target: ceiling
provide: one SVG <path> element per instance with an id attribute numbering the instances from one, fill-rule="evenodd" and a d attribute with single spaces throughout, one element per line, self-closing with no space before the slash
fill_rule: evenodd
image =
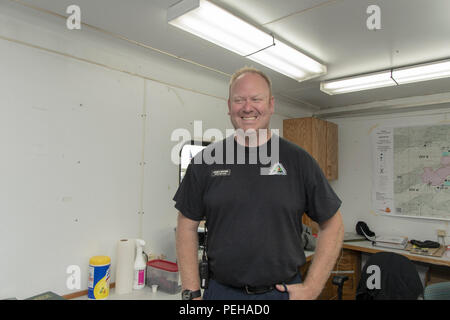
<path id="1" fill-rule="evenodd" d="M 167 8 L 179 0 L 21 0 L 22 3 L 29 4 L 67 16 L 65 9 L 72 4 L 78 4 L 82 11 L 82 22 L 116 33 L 133 40 L 187 59 L 228 74 L 245 65 L 253 65 L 267 72 L 272 79 L 274 95 L 303 106 L 308 106 L 318 114 L 324 115 L 351 110 L 374 108 L 381 106 L 402 104 L 407 98 L 409 105 L 419 106 L 436 103 L 450 102 L 450 78 L 331 96 L 319 91 L 319 84 L 321 80 L 333 79 L 436 60 L 450 58 L 450 0 L 444 0 L 244 0 L 210 0 L 266 31 L 272 32 L 277 38 L 286 42 L 326 65 L 328 70 L 326 75 L 303 82 L 298 82 L 247 59 L 169 25 L 166 20 Z M 365 24 L 370 15 L 366 12 L 368 5 L 379 5 L 381 12 L 381 30 L 369 30 Z"/>

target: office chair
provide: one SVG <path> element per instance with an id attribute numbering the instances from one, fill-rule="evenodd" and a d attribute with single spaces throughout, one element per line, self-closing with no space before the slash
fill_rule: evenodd
<path id="1" fill-rule="evenodd" d="M 362 271 L 356 294 L 356 300 L 415 300 L 422 296 L 424 289 L 418 273 L 414 264 L 407 258 L 399 254 L 391 252 L 379 252 L 370 256 Z M 375 266 L 379 267 L 379 288 L 372 288 L 369 281 L 376 275 L 366 271 L 371 266 Z"/>
<path id="2" fill-rule="evenodd" d="M 343 287 L 344 283 L 350 278 L 348 276 L 338 275 L 333 277 L 332 282 L 335 285 L 337 285 L 338 295 L 338 300 L 342 300 Z"/>
<path id="3" fill-rule="evenodd" d="M 370 256 L 363 268 L 361 274 L 361 278 L 358 285 L 356 293 L 356 300 L 415 300 L 422 296 L 424 289 L 418 273 L 413 263 L 407 258 L 399 254 L 388 252 L 379 252 Z M 342 300 L 342 289 L 344 282 L 349 278 L 346 276 L 335 276 L 332 281 L 338 288 L 338 299 Z M 372 266 L 378 267 L 378 272 L 373 270 Z M 379 277 L 376 282 L 375 277 Z"/>
<path id="4" fill-rule="evenodd" d="M 424 300 L 450 300 L 450 282 L 439 282 L 441 283 L 437 283 L 426 286 L 424 293 Z"/>

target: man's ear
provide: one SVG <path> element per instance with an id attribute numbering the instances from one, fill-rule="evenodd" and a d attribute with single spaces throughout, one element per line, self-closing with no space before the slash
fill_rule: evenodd
<path id="1" fill-rule="evenodd" d="M 272 115 L 274 112 L 274 96 L 271 96 L 269 103 L 269 108 Z"/>
<path id="2" fill-rule="evenodd" d="M 231 103 L 229 98 L 227 103 L 228 105 L 228 113 L 226 114 L 230 115 L 231 107 Z"/>

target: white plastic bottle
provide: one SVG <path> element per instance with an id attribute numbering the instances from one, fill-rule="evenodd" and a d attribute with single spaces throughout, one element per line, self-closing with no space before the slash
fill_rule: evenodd
<path id="1" fill-rule="evenodd" d="M 145 285 L 145 279 L 146 263 L 143 256 L 143 248 L 145 245 L 145 241 L 140 239 L 136 239 L 136 256 L 134 266 L 134 274 L 133 289 L 137 290 L 142 289 Z"/>

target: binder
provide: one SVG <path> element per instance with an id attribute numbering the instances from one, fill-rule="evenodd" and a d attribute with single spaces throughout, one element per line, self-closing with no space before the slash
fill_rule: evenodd
<path id="1" fill-rule="evenodd" d="M 403 237 L 383 236 L 377 236 L 372 242 L 373 247 L 374 246 L 383 247 L 395 249 L 399 249 L 404 250 L 406 247 L 408 243 L 408 239 L 407 237 Z"/>

